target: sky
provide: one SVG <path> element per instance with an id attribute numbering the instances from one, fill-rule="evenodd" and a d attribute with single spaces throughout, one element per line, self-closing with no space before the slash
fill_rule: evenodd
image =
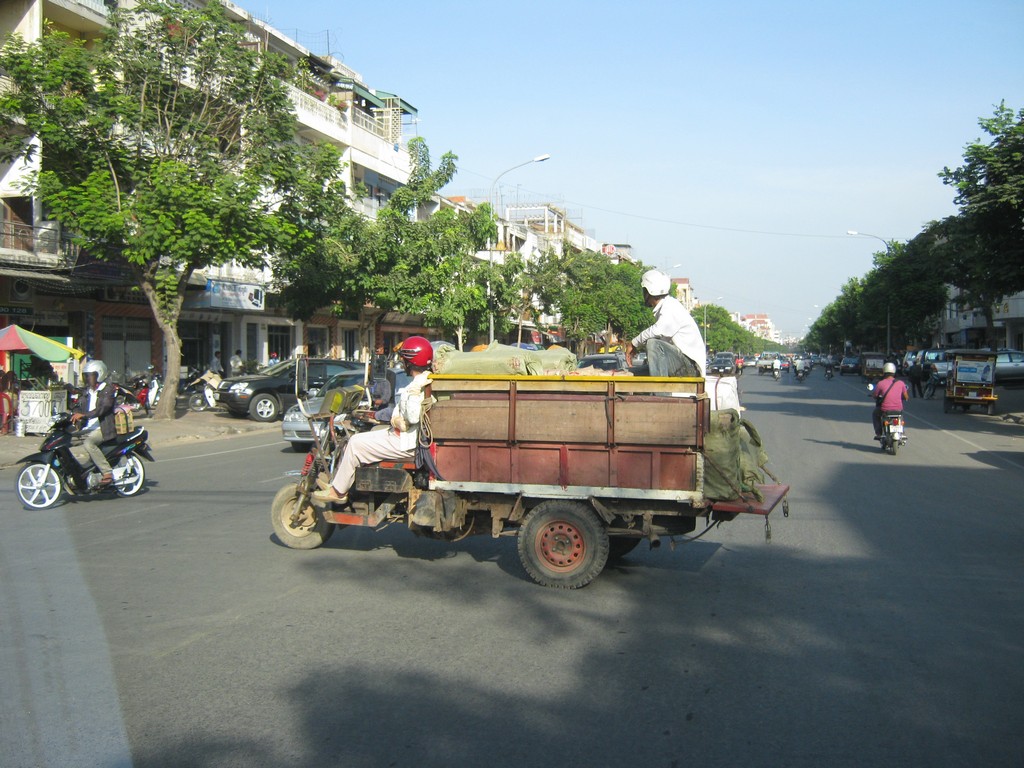
<path id="1" fill-rule="evenodd" d="M 977 122 L 1002 101 L 1016 111 L 1024 107 L 1024 8 L 1022 0 L 963 0 L 765 3 L 754 0 L 637 0 L 627 3 L 598 0 L 523 0 L 517 3 L 445 2 L 340 3 L 336 0 L 234 0 L 317 53 L 330 53 L 360 74 L 367 86 L 400 95 L 420 113 L 410 133 L 424 137 L 435 163 L 446 151 L 457 155 L 458 176 L 442 193 L 485 200 L 498 174 L 543 153 L 552 157 L 503 174 L 498 186 L 504 202 L 553 202 L 601 242 L 628 243 L 641 262 L 690 279 L 697 298 L 743 314 L 768 313 L 783 333 L 801 335 L 850 278 L 866 275 L 882 241 L 845 234 L 851 229 L 887 240 L 908 241 L 930 221 L 955 213 L 954 192 L 937 177 L 942 168 L 960 165 L 965 145 L 984 136 Z"/>

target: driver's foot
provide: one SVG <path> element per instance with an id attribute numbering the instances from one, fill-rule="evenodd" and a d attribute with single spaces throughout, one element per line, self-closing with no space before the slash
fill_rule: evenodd
<path id="1" fill-rule="evenodd" d="M 113 477 L 112 473 L 108 472 L 109 473 L 102 473 L 99 484 L 102 485 L 110 485 L 113 481 Z"/>
<path id="2" fill-rule="evenodd" d="M 312 499 L 323 503 L 342 504 L 347 503 L 348 499 L 347 494 L 338 494 L 336 490 L 332 486 L 326 490 L 318 490 L 312 493 Z"/>

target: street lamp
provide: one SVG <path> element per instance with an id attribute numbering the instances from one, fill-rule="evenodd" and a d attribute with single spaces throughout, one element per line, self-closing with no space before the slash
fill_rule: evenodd
<path id="1" fill-rule="evenodd" d="M 892 251 L 890 243 L 883 238 L 872 234 L 859 232 L 855 230 L 847 230 L 847 235 L 854 236 L 870 237 L 881 241 L 885 245 L 887 255 L 891 255 Z M 886 356 L 892 352 L 891 333 L 891 303 L 887 302 L 887 321 L 886 325 L 887 329 L 886 348 Z"/>
<path id="2" fill-rule="evenodd" d="M 493 214 L 495 211 L 494 202 L 493 202 L 495 189 L 500 178 L 506 174 L 521 167 L 535 163 L 546 161 L 550 158 L 550 154 L 543 154 L 529 160 L 511 167 L 503 171 L 496 176 L 489 191 L 488 198 L 488 202 Z M 491 294 L 490 281 L 490 275 L 493 268 L 493 253 L 491 240 L 489 236 L 487 243 L 487 247 L 489 260 L 489 266 L 487 292 L 489 308 L 489 341 L 494 342 L 494 320 L 493 309 L 490 305 Z"/>

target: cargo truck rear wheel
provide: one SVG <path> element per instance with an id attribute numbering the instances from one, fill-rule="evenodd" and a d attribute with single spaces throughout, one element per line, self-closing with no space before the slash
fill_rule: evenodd
<path id="1" fill-rule="evenodd" d="M 534 581 L 544 586 L 572 589 L 586 586 L 603 570 L 609 555 L 609 539 L 606 528 L 591 508 L 580 502 L 557 500 L 551 500 L 539 504 L 525 518 L 518 536 L 518 550 L 523 567 Z"/>

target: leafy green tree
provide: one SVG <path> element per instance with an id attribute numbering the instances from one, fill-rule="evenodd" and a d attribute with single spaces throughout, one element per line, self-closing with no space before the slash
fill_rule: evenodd
<path id="1" fill-rule="evenodd" d="M 992 306 L 1003 297 L 1024 290 L 1024 108 L 1016 113 L 1001 102 L 992 117 L 979 120 L 979 125 L 991 139 L 986 143 L 979 139 L 965 147 L 963 164 L 955 169 L 945 168 L 939 174 L 944 183 L 956 189 L 955 201 L 960 207 L 959 215 L 944 220 L 931 228 L 939 237 L 934 249 L 939 256 L 945 258 L 951 282 L 962 291 L 962 299 L 985 313 L 989 341 L 995 338 Z"/>
<path id="2" fill-rule="evenodd" d="M 280 220 L 272 209 L 301 174 L 308 157 L 293 141 L 295 121 L 284 80 L 290 76 L 287 61 L 249 45 L 243 29 L 231 22 L 215 0 L 198 11 L 160 0 L 144 0 L 134 8 L 112 12 L 108 31 L 92 46 L 54 29 L 32 44 L 12 35 L 0 51 L 0 67 L 13 85 L 0 96 L 0 152 L 6 161 L 36 152 L 35 136 L 42 145 L 42 168 L 31 184 L 52 217 L 61 221 L 91 254 L 129 268 L 147 299 L 163 335 L 168 362 L 166 385 L 174 392 L 181 358 L 177 324 L 188 280 L 196 270 L 233 261 L 258 268 L 276 242 Z M 156 416 L 173 418 L 174 398 L 162 399 Z"/>

